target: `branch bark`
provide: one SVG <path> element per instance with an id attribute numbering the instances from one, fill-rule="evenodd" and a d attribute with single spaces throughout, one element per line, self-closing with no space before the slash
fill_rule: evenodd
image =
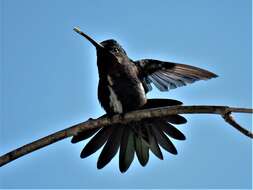
<path id="1" fill-rule="evenodd" d="M 152 109 L 140 110 L 134 111 L 127 113 L 123 117 L 119 115 L 116 115 L 111 118 L 105 117 L 99 119 L 89 120 L 85 122 L 81 123 L 57 132 L 47 136 L 25 145 L 1 156 L 0 159 L 0 167 L 16 159 L 34 151 L 47 146 L 63 139 L 73 136 L 82 131 L 94 128 L 102 127 L 118 123 L 126 123 L 134 121 L 140 121 L 144 119 L 151 118 L 153 119 L 158 118 L 164 118 L 169 115 L 180 114 L 217 114 L 222 116 L 225 121 L 242 133 L 248 137 L 253 138 L 253 133 L 250 131 L 242 127 L 232 118 L 231 113 L 253 113 L 253 109 L 243 108 L 239 108 L 224 106 L 171 106 L 167 107 L 164 107 Z"/>

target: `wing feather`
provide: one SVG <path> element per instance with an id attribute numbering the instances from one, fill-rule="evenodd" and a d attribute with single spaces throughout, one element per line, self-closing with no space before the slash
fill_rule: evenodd
<path id="1" fill-rule="evenodd" d="M 217 75 L 209 71 L 196 67 L 184 64 L 175 63 L 171 62 L 166 62 L 157 60 L 149 59 L 141 59 L 143 60 L 134 61 L 137 66 L 139 70 L 140 75 L 142 79 L 143 86 L 145 87 L 145 91 L 147 92 L 152 90 L 151 85 L 152 82 L 160 91 L 166 91 L 190 84 L 200 80 L 206 80 L 217 77 Z"/>

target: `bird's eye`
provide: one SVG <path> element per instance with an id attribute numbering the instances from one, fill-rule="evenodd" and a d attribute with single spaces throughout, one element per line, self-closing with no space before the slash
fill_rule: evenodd
<path id="1" fill-rule="evenodd" d="M 119 53 L 119 52 L 118 48 L 113 48 L 113 52 L 118 53 Z"/>

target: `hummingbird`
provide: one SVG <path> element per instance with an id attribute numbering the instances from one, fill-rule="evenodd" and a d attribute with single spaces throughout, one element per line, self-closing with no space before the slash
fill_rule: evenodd
<path id="1" fill-rule="evenodd" d="M 146 94 L 152 90 L 152 84 L 161 91 L 167 91 L 193 83 L 200 80 L 206 80 L 217 77 L 217 75 L 209 71 L 196 67 L 184 64 L 150 59 L 133 60 L 129 58 L 126 52 L 116 40 L 110 39 L 103 41 L 99 43 L 76 27 L 74 31 L 78 33 L 88 40 L 96 49 L 99 78 L 98 89 L 98 100 L 106 113 L 103 117 L 126 113 L 130 111 L 168 106 L 182 105 L 181 101 L 170 99 L 148 99 Z M 127 171 L 131 164 L 136 154 L 140 164 L 144 166 L 148 163 L 150 150 L 156 157 L 162 160 L 163 156 L 161 148 L 172 154 L 177 154 L 177 150 L 170 139 L 185 140 L 186 136 L 173 125 L 184 124 L 188 121 L 183 116 L 177 115 L 172 115 L 164 119 L 148 119 L 138 122 L 131 122 L 127 124 L 117 124 L 105 127 L 88 130 L 79 133 L 72 138 L 71 142 L 76 143 L 92 137 L 83 149 L 81 153 L 81 158 L 86 158 L 98 150 L 103 147 L 97 162 L 97 168 L 101 169 L 109 163 L 119 150 L 119 168 L 122 173 Z"/>

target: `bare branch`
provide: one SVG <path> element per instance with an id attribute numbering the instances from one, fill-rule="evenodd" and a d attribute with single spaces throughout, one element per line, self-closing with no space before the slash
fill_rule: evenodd
<path id="1" fill-rule="evenodd" d="M 249 131 L 239 125 L 234 119 L 231 114 L 231 112 L 227 112 L 229 113 L 225 113 L 222 117 L 223 117 L 225 121 L 238 130 L 245 135 L 251 138 L 253 138 L 253 134 Z"/>
<path id="2" fill-rule="evenodd" d="M 20 157 L 39 149 L 54 143 L 61 140 L 72 136 L 78 133 L 89 129 L 107 126 L 112 124 L 121 123 L 126 123 L 134 121 L 140 121 L 144 119 L 151 118 L 153 119 L 158 118 L 164 118 L 169 115 L 178 114 L 217 114 L 222 116 L 226 122 L 227 122 L 242 133 L 248 137 L 253 138 L 252 132 L 242 127 L 232 118 L 231 114 L 232 112 L 243 113 L 253 113 L 253 109 L 243 108 L 236 108 L 224 106 L 168 106 L 170 107 L 165 107 L 153 109 L 140 110 L 126 113 L 123 118 L 117 114 L 111 118 L 106 117 L 94 120 L 89 120 L 85 122 L 78 124 L 66 129 L 57 132 L 37 140 L 5 154 L 0 157 L 0 167 Z"/>

